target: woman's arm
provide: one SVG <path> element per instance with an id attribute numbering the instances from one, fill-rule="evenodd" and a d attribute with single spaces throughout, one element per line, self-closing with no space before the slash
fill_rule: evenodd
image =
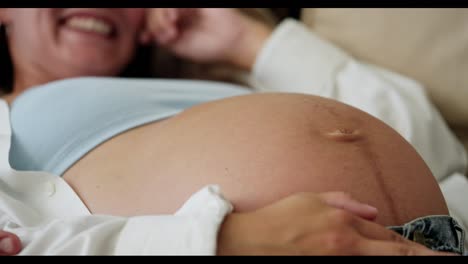
<path id="1" fill-rule="evenodd" d="M 272 30 L 269 25 L 248 16 L 236 8 L 152 8 L 147 10 L 146 28 L 141 37 L 143 43 L 153 42 L 179 56 L 200 63 L 227 63 L 246 70 L 250 70 L 263 43 L 269 36 Z"/>
<path id="2" fill-rule="evenodd" d="M 228 215 L 221 228 L 218 240 L 219 244 L 217 253 L 221 255 L 430 255 L 437 254 L 450 255 L 445 253 L 437 253 L 411 241 L 405 239 L 393 232 L 375 223 L 364 220 L 344 210 L 333 208 L 326 205 L 320 195 L 309 193 L 299 193 L 278 201 L 273 204 L 250 213 Z M 347 197 L 341 196 L 341 201 L 347 204 L 351 200 Z"/>
<path id="3" fill-rule="evenodd" d="M 345 208 L 363 206 L 345 195 L 338 193 L 319 195 L 308 193 L 296 194 L 264 208 L 248 213 L 230 213 L 219 227 L 230 206 L 217 194 L 217 189 L 205 188 L 194 196 L 189 201 L 176 215 L 131 217 L 131 218 L 92 215 L 74 216 L 33 224 L 23 223 L 39 219 L 24 218 L 22 225 L 10 221 L 11 215 L 0 214 L 0 226 L 19 235 L 23 241 L 24 248 L 19 254 L 24 255 L 169 255 L 209 255 L 213 254 L 226 255 L 322 255 L 326 254 L 335 255 L 452 255 L 445 253 L 434 252 L 418 244 L 404 239 L 395 233 L 381 226 L 356 216 L 346 211 L 328 206 L 324 201 L 331 200 L 337 206 Z M 3 234 L 13 239 L 13 243 L 6 244 L 8 248 L 4 252 L 0 246 L 0 254 L 13 255 L 20 249 L 19 240 L 13 234 L 0 231 L 0 244 Z M 10 211 L 16 210 L 10 207 Z"/>
<path id="4" fill-rule="evenodd" d="M 64 195 L 65 190 L 56 184 L 57 197 L 66 199 L 59 205 L 54 201 L 39 207 L 24 196 L 22 190 L 16 189 L 9 194 L 7 189 L 1 189 L 0 226 L 3 230 L 19 235 L 23 248 L 19 255 L 148 255 L 171 254 L 194 255 L 201 254 L 206 255 L 215 254 L 218 228 L 231 206 L 219 197 L 215 189 L 206 188 L 194 195 L 176 215 L 139 216 L 130 218 L 99 215 L 91 215 L 82 211 L 77 204 L 67 199 Z M 36 198 L 42 200 L 40 191 L 28 197 Z M 39 185 L 38 190 L 43 186 Z M 31 174 L 31 178 L 36 175 Z"/>

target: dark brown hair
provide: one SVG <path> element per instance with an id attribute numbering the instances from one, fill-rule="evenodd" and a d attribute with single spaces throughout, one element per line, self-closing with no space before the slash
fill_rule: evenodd
<path id="1" fill-rule="evenodd" d="M 122 72 L 119 76 L 122 77 L 146 78 L 153 77 L 151 64 L 152 62 L 152 47 L 141 47 L 141 46 L 137 48 L 135 55 L 133 59 Z M 1 26 L 0 29 L 0 94 L 6 94 L 11 92 L 13 87 L 13 66 L 11 57 L 9 52 L 5 26 Z"/>
<path id="2" fill-rule="evenodd" d="M 11 59 L 8 48 L 8 43 L 6 37 L 6 30 L 4 26 L 1 26 L 0 29 L 0 94 L 8 93 L 12 91 L 13 73 L 13 68 Z"/>

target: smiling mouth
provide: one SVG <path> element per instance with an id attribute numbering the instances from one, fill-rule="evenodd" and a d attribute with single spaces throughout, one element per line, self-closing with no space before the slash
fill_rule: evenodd
<path id="1" fill-rule="evenodd" d="M 61 19 L 59 23 L 64 26 L 68 28 L 85 32 L 92 33 L 103 36 L 108 38 L 116 36 L 116 30 L 115 26 L 111 23 L 104 19 L 100 18 L 89 16 L 74 15 L 76 16 L 72 16 L 65 18 Z"/>

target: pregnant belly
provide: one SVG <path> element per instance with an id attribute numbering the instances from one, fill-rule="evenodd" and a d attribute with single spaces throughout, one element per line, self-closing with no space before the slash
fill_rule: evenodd
<path id="1" fill-rule="evenodd" d="M 208 184 L 218 184 L 237 211 L 248 211 L 270 203 L 295 192 L 310 191 L 318 192 L 331 191 L 345 191 L 362 201 L 377 207 L 379 211 L 377 222 L 387 225 L 399 224 L 424 215 L 447 213 L 445 203 L 437 184 L 426 165 L 409 144 L 394 131 L 378 120 L 349 106 L 324 98 L 294 94 L 257 94 L 220 100 L 194 107 L 172 118 L 136 128 L 121 134 L 102 144 L 89 153 L 66 172 L 64 178 L 74 189 L 93 213 L 130 216 L 160 213 L 173 213 L 197 190 Z"/>

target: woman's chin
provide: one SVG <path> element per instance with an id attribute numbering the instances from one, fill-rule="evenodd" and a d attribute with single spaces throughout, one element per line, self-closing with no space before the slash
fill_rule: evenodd
<path id="1" fill-rule="evenodd" d="M 70 48 L 61 55 L 61 61 L 55 64 L 61 67 L 55 72 L 67 71 L 66 76 L 88 76 L 90 75 L 95 76 L 115 76 L 129 63 L 131 54 L 128 56 L 124 56 L 123 53 L 115 52 L 111 52 L 97 48 L 81 47 L 77 47 L 75 48 Z"/>
<path id="2" fill-rule="evenodd" d="M 79 77 L 93 76 L 108 77 L 117 76 L 123 67 L 119 66 L 109 65 L 107 67 L 102 63 L 91 60 L 80 60 L 81 62 L 76 65 L 72 65 L 75 67 L 68 67 L 68 71 L 63 73 L 60 77 L 60 79 Z"/>

